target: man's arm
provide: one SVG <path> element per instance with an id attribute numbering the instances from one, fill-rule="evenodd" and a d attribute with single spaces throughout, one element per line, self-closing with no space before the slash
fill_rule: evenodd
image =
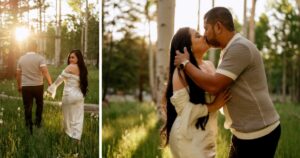
<path id="1" fill-rule="evenodd" d="M 184 70 L 189 76 L 198 86 L 202 88 L 206 91 L 210 93 L 216 94 L 226 89 L 233 81 L 234 80 L 224 75 L 217 73 L 216 73 L 213 75 L 211 75 L 202 71 L 189 62 L 185 65 Z M 184 53 L 180 53 L 179 51 L 176 51 L 175 64 L 174 62 L 175 66 L 176 66 L 180 65 L 183 61 L 188 60 L 189 60 L 189 55 L 186 49 L 184 49 Z"/>
<path id="2" fill-rule="evenodd" d="M 21 93 L 22 88 L 21 85 L 21 70 L 17 70 L 16 73 L 17 87 L 19 92 Z"/>
<path id="3" fill-rule="evenodd" d="M 205 73 L 196 67 L 192 64 L 191 63 L 187 63 L 184 69 L 184 70 L 188 75 L 198 86 L 202 88 L 206 91 L 213 94 L 217 94 L 220 92 L 225 90 L 233 81 L 232 79 L 224 75 L 217 73 L 216 73 L 213 75 L 206 73 Z"/>
<path id="4" fill-rule="evenodd" d="M 50 75 L 48 71 L 47 66 L 41 66 L 40 68 L 44 77 L 45 77 L 48 83 L 49 86 L 50 84 L 51 86 L 52 82 Z"/>

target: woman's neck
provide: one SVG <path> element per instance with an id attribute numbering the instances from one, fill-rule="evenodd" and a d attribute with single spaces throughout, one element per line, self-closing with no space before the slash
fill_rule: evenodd
<path id="1" fill-rule="evenodd" d="M 203 54 L 201 53 L 202 54 L 198 53 L 200 54 L 195 55 L 195 57 L 199 66 L 200 65 L 203 63 Z"/>

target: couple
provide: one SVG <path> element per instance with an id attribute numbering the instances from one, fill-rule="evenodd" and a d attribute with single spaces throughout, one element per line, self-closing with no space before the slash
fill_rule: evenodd
<path id="1" fill-rule="evenodd" d="M 204 18 L 205 38 L 194 30 L 189 28 L 183 28 L 179 29 L 172 39 L 170 53 L 169 79 L 165 96 L 166 106 L 166 123 L 162 129 L 162 133 L 166 138 L 165 145 L 169 144 L 172 153 L 174 158 L 206 158 L 215 157 L 216 151 L 217 116 L 216 115 L 217 110 L 223 106 L 225 117 L 224 127 L 230 129 L 232 136 L 229 155 L 230 158 L 252 158 L 256 157 L 269 158 L 274 157 L 280 136 L 281 130 L 279 116 L 274 107 L 269 95 L 263 62 L 259 52 L 254 44 L 235 32 L 232 16 L 228 9 L 221 7 L 215 7 L 205 14 Z M 222 49 L 219 63 L 216 72 L 212 63 L 202 60 L 203 55 L 209 48 L 208 44 L 214 47 Z M 214 101 L 211 100 L 210 94 L 215 95 Z"/>
<path id="2" fill-rule="evenodd" d="M 50 93 L 53 99 L 55 96 L 57 87 L 64 81 L 65 84 L 63 92 L 62 102 L 63 122 L 63 126 L 65 131 L 68 136 L 76 140 L 80 141 L 82 133 L 84 114 L 84 97 L 86 96 L 88 83 L 87 76 L 88 72 L 80 50 L 73 50 L 69 53 L 67 61 L 68 66 L 64 69 L 53 84 L 48 71 L 45 58 L 40 55 L 36 53 L 37 49 L 37 43 L 34 41 L 29 41 L 27 47 L 28 45 L 28 51 L 25 55 L 21 56 L 18 62 L 16 76 L 17 80 L 18 90 L 22 95 L 25 112 L 25 122 L 31 134 L 33 133 L 32 111 L 33 101 L 34 98 L 37 106 L 36 110 L 35 125 L 40 129 L 42 121 L 43 101 L 43 77 L 46 78 L 49 86 L 46 93 Z"/>

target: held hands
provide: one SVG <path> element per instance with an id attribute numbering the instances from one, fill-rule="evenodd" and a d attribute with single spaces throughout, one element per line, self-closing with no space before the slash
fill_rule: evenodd
<path id="1" fill-rule="evenodd" d="M 180 67 L 178 66 L 186 60 L 189 60 L 189 54 L 186 47 L 184 47 L 184 53 L 180 53 L 180 51 L 178 50 L 176 50 L 176 54 L 174 62 L 174 64 L 176 67 Z"/>
<path id="2" fill-rule="evenodd" d="M 52 98 L 52 94 L 47 90 L 46 90 L 43 95 L 46 99 Z"/>
<path id="3" fill-rule="evenodd" d="M 226 89 L 226 90 L 218 94 L 214 100 L 213 103 L 209 104 L 207 107 L 209 112 L 214 112 L 218 110 L 228 102 L 232 97 L 230 92 L 229 89 Z"/>

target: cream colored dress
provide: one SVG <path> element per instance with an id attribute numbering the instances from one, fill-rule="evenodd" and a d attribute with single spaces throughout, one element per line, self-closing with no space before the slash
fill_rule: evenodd
<path id="1" fill-rule="evenodd" d="M 208 115 L 208 111 L 207 106 L 203 105 L 195 105 L 189 101 L 189 95 L 186 89 L 184 88 L 173 92 L 173 96 L 171 97 L 171 101 L 175 108 L 178 115 L 173 124 L 172 128 L 171 128 L 169 144 L 173 157 L 174 158 L 211 158 L 215 157 L 216 153 L 216 147 L 217 125 L 217 112 L 209 113 L 209 118 L 204 131 L 200 127 L 198 130 L 195 126 L 198 118 Z M 209 104 L 212 101 L 213 97 L 206 93 L 206 100 Z"/>
<path id="2" fill-rule="evenodd" d="M 56 80 L 56 81 L 46 90 L 52 94 L 52 98 L 54 98 L 56 94 L 56 90 L 59 85 L 63 82 L 65 83 L 64 87 L 62 100 L 62 104 L 63 122 L 64 129 L 67 135 L 75 139 L 80 140 L 81 138 L 83 126 L 84 114 L 84 98 L 80 88 L 80 77 L 76 75 L 69 73 L 64 70 L 59 76 Z"/>

